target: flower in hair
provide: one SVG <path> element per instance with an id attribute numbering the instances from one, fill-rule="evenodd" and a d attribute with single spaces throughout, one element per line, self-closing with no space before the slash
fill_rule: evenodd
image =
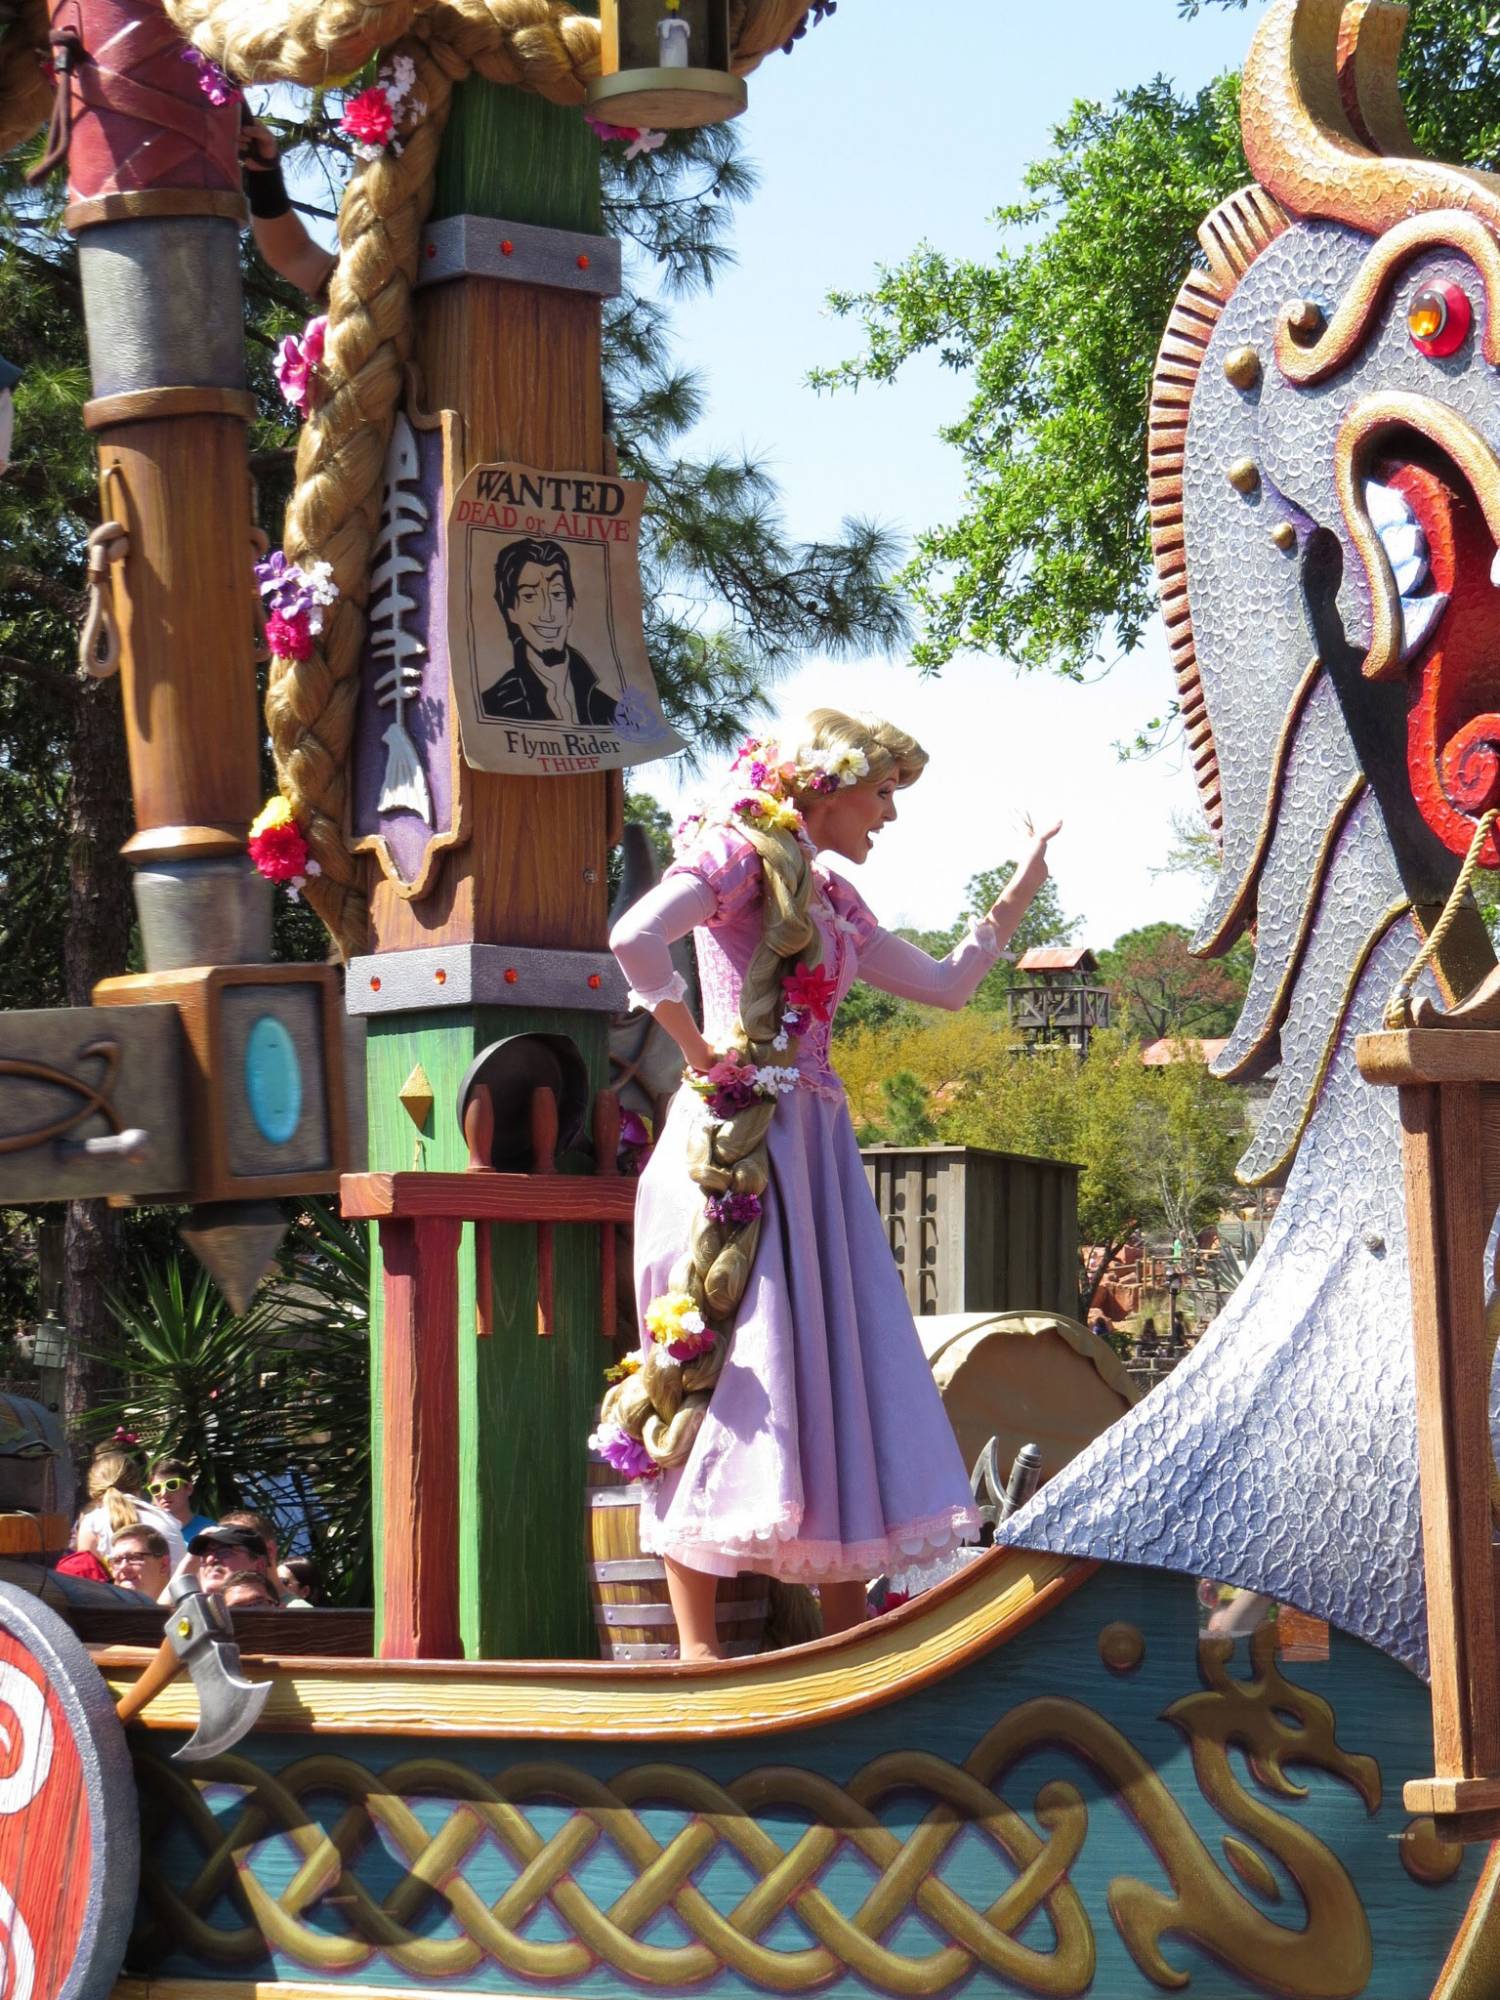
<path id="1" fill-rule="evenodd" d="M 326 315 L 318 315 L 308 321 L 301 335 L 289 335 L 283 338 L 276 351 L 274 367 L 279 388 L 285 401 L 305 416 L 310 409 L 316 372 L 324 357 L 328 320 Z"/>
<path id="2" fill-rule="evenodd" d="M 286 887 L 293 900 L 297 900 L 309 878 L 321 872 L 319 864 L 310 857 L 307 841 L 286 799 L 278 794 L 267 803 L 250 827 L 247 848 L 250 859 L 258 871 L 269 880 Z"/>
<path id="3" fill-rule="evenodd" d="M 324 610 L 338 600 L 340 594 L 329 563 L 321 560 L 303 568 L 290 564 L 280 549 L 254 564 L 255 579 L 266 606 L 266 639 L 275 656 L 300 660 L 311 657 L 314 637 L 322 632 Z"/>
<path id="4" fill-rule="evenodd" d="M 618 1424 L 601 1425 L 587 1440 L 589 1449 L 628 1479 L 650 1478 L 658 1475 L 660 1468 L 652 1458 L 643 1443 Z"/>
<path id="5" fill-rule="evenodd" d="M 140 1442 L 139 1435 L 122 1426 L 117 1427 L 113 1435 L 113 1441 L 116 1445 L 126 1449 L 138 1446 Z"/>
<path id="6" fill-rule="evenodd" d="M 719 1119 L 727 1119 L 746 1109 L 758 1099 L 754 1070 L 732 1053 L 724 1057 L 706 1072 L 689 1072 L 687 1080 L 692 1088 L 703 1097 L 712 1116 Z"/>
<path id="7" fill-rule="evenodd" d="M 382 85 L 376 84 L 357 94 L 345 106 L 339 129 L 354 142 L 354 149 L 362 158 L 377 159 L 395 137 L 395 113 L 388 93 Z"/>
<path id="8" fill-rule="evenodd" d="M 777 831 L 801 832 L 803 823 L 801 814 L 790 800 L 768 791 L 755 791 L 736 800 L 733 810 L 738 817 Z"/>
<path id="9" fill-rule="evenodd" d="M 655 1342 L 663 1348 L 671 1359 L 681 1362 L 692 1360 L 712 1347 L 715 1337 L 704 1321 L 692 1296 L 684 1292 L 670 1292 L 657 1297 L 646 1310 L 645 1323 Z"/>
<path id="10" fill-rule="evenodd" d="M 720 1195 L 710 1195 L 705 1200 L 704 1211 L 709 1220 L 722 1225 L 743 1227 L 759 1219 L 763 1211 L 762 1199 L 757 1194 L 728 1192 Z"/>
<path id="11" fill-rule="evenodd" d="M 837 979 L 822 967 L 809 968 L 799 964 L 794 971 L 784 976 L 781 983 L 794 1019 L 790 1025 L 796 1025 L 804 1011 L 817 1021 L 826 1022 L 832 1018 L 837 998 Z M 789 1025 L 787 1015 L 783 1015 L 783 1026 Z"/>
<path id="12" fill-rule="evenodd" d="M 193 67 L 197 73 L 196 80 L 199 88 L 212 105 L 220 108 L 240 99 L 242 93 L 218 64 L 195 47 L 189 45 L 182 50 L 180 59 Z"/>
<path id="13" fill-rule="evenodd" d="M 620 1361 L 604 1371 L 604 1378 L 607 1382 L 616 1383 L 623 1381 L 639 1371 L 642 1365 L 641 1357 L 638 1352 L 633 1351 L 626 1354 Z"/>

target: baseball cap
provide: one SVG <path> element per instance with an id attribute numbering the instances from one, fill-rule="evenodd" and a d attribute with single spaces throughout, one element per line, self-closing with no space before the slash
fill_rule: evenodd
<path id="1" fill-rule="evenodd" d="M 242 1552 L 268 1560 L 269 1552 L 264 1538 L 250 1528 L 236 1525 L 214 1527 L 201 1531 L 188 1543 L 189 1553 L 200 1556 L 210 1553 Z"/>

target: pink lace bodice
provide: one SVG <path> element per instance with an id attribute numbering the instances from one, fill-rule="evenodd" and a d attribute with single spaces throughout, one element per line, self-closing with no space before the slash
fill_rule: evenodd
<path id="1" fill-rule="evenodd" d="M 756 850 L 732 827 L 707 828 L 690 852 L 670 867 L 666 880 L 690 874 L 715 894 L 714 912 L 693 932 L 702 996 L 704 1035 L 715 1047 L 725 1045 L 737 1026 L 742 979 L 761 940 L 761 864 Z M 814 860 L 814 893 L 808 910 L 822 941 L 820 967 L 835 979 L 836 1003 L 827 1022 L 807 1021 L 795 1045 L 802 1086 L 825 1095 L 842 1096 L 842 1087 L 830 1064 L 831 1017 L 858 975 L 860 953 L 882 934 L 878 921 L 853 886 Z"/>

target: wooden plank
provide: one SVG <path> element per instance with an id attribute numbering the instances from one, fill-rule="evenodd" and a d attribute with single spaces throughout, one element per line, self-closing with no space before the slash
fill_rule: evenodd
<path id="1" fill-rule="evenodd" d="M 457 1339 L 457 1261 L 461 1224 L 441 1217 L 419 1221 L 389 1218 L 379 1228 L 384 1271 L 383 1487 L 383 1579 L 378 1651 L 386 1659 L 452 1659 L 460 1653 L 458 1563 L 459 1509 Z"/>
<path id="2" fill-rule="evenodd" d="M 1500 1084 L 1500 1034 L 1493 1030 L 1444 1028 L 1415 1028 L 1409 1030 L 1362 1034 L 1355 1041 L 1359 1072 L 1371 1083 L 1383 1085 L 1462 1083 Z"/>
<path id="3" fill-rule="evenodd" d="M 997 1549 L 908 1605 L 838 1637 L 775 1653 L 707 1666 L 624 1665 L 592 1659 L 343 1662 L 286 1655 L 275 1662 L 272 1693 L 256 1734 L 290 1733 L 537 1740 L 667 1741 L 738 1738 L 816 1727 L 878 1708 L 947 1679 L 962 1666 L 1012 1639 L 1087 1581 L 1099 1565 L 1047 1554 Z M 197 1720 L 192 1682 L 182 1675 L 141 1715 L 147 1728 L 181 1730 Z M 151 1656 L 143 1649 L 117 1649 L 93 1655 L 116 1695 L 131 1686 Z"/>
<path id="4" fill-rule="evenodd" d="M 357 1660 L 372 1658 L 374 1645 L 374 1612 L 366 1609 L 317 1608 L 307 1611 L 279 1608 L 233 1612 L 234 1636 L 243 1658 L 283 1657 L 293 1648 L 298 1655 Z M 143 1605 L 138 1609 L 113 1606 L 68 1606 L 62 1612 L 77 1635 L 89 1645 L 104 1647 L 157 1647 L 161 1641 L 166 1615 L 165 1608 Z"/>
<path id="5" fill-rule="evenodd" d="M 535 1175 L 469 1171 L 452 1172 L 394 1172 L 345 1175 L 340 1184 L 343 1215 L 351 1219 L 443 1218 L 480 1222 L 629 1223 L 633 1220 L 637 1183 L 632 1179 L 586 1175 Z"/>
<path id="6" fill-rule="evenodd" d="M 1409 1812 L 1456 1814 L 1500 1811 L 1500 1777 L 1478 1778 L 1442 1778 L 1411 1780 L 1403 1786 L 1403 1802 Z"/>
<path id="7" fill-rule="evenodd" d="M 1481 1146 L 1481 1101 L 1473 1087 L 1403 1087 L 1401 1104 L 1416 1363 L 1418 1439 L 1435 1751 L 1439 1778 L 1500 1775 L 1500 1711 L 1497 1707 L 1494 1573 L 1490 1503 L 1489 1358 L 1485 1334 L 1483 1252 L 1490 1217 L 1473 1167 Z"/>

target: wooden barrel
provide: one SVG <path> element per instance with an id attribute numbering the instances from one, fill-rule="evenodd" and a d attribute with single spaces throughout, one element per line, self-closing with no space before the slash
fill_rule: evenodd
<path id="1" fill-rule="evenodd" d="M 591 1465 L 588 1495 L 588 1580 L 601 1657 L 618 1662 L 657 1662 L 679 1658 L 678 1636 L 670 1605 L 663 1560 L 640 1550 L 639 1515 L 646 1482 L 626 1483 L 607 1465 Z M 722 1652 L 729 1657 L 749 1656 L 761 1650 L 768 1607 L 768 1579 L 745 1573 L 720 1582 L 717 1597 L 717 1625 Z"/>

